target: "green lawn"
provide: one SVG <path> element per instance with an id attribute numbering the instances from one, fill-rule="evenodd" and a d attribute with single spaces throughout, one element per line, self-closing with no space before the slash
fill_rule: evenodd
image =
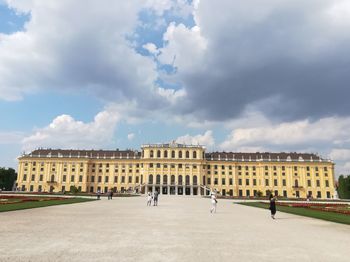
<path id="1" fill-rule="evenodd" d="M 26 209 L 42 207 L 57 205 L 68 204 L 80 203 L 83 202 L 94 201 L 95 199 L 75 198 L 68 198 L 66 199 L 51 200 L 41 201 L 35 201 L 18 203 L 10 204 L 6 204 L 0 205 L 0 212 L 12 211 Z"/>
<path id="2" fill-rule="evenodd" d="M 316 210 L 305 208 L 296 207 L 280 206 L 276 205 L 277 211 L 277 215 L 279 211 L 282 212 L 289 213 L 297 215 L 309 217 L 325 220 L 334 222 L 339 223 L 346 224 L 350 225 L 350 215 L 341 214 L 332 212 L 327 212 Z M 268 209 L 269 205 L 269 204 L 262 203 L 256 202 L 248 202 L 244 203 L 238 203 L 240 204 L 248 206 L 261 208 Z"/>

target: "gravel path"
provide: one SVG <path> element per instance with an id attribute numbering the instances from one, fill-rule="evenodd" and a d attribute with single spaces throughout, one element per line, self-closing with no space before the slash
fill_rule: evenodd
<path id="1" fill-rule="evenodd" d="M 120 198 L 109 201 L 105 199 L 98 201 L 77 204 L 56 206 L 11 212 L 0 213 L 0 261 L 132 261 L 277 261 L 281 262 L 288 261 L 349 261 L 350 239 L 350 226 L 344 225 L 277 212 L 277 220 L 272 220 L 266 210 L 238 205 L 229 200 L 219 200 L 217 214 L 209 213 L 210 204 L 209 199 L 190 197 L 160 196 L 158 207 L 147 207 L 145 197 Z"/>

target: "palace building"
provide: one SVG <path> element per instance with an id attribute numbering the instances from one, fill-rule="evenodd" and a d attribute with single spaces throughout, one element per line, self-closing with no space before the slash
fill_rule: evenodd
<path id="1" fill-rule="evenodd" d="M 309 196 L 316 198 L 329 199 L 333 197 L 335 191 L 334 176 L 334 163 L 315 154 L 297 153 L 248 153 L 218 152 L 206 153 L 204 146 L 173 143 L 166 144 L 152 144 L 142 145 L 140 151 L 126 150 L 78 150 L 38 149 L 19 157 L 17 186 L 21 191 L 40 192 L 60 192 L 69 191 L 74 187 L 82 192 L 106 192 L 110 190 L 117 192 L 128 192 L 145 193 L 156 190 L 165 195 L 207 195 L 212 190 L 216 190 L 224 196 L 240 196 L 244 197 L 265 196 L 271 192 L 283 197 L 305 198 Z"/>

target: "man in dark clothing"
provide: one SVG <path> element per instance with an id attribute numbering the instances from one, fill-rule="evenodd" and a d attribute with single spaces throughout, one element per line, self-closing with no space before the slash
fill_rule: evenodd
<path id="1" fill-rule="evenodd" d="M 157 206 L 158 204 L 158 191 L 155 191 L 154 194 L 153 198 L 154 204 L 154 206 Z"/>

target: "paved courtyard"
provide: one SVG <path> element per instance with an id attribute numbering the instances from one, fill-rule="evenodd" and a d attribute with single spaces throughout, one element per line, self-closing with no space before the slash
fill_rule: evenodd
<path id="1" fill-rule="evenodd" d="M 350 239 L 350 226 L 349 226 L 282 213 L 277 213 L 277 220 L 272 220 L 266 210 L 238 205 L 228 200 L 219 200 L 218 211 L 215 215 L 209 213 L 210 204 L 208 199 L 196 197 L 181 197 L 161 196 L 158 207 L 146 207 L 146 199 L 142 197 L 112 199 L 76 204 L 0 213 L 0 261 L 153 261 L 304 261 L 349 261 Z"/>

